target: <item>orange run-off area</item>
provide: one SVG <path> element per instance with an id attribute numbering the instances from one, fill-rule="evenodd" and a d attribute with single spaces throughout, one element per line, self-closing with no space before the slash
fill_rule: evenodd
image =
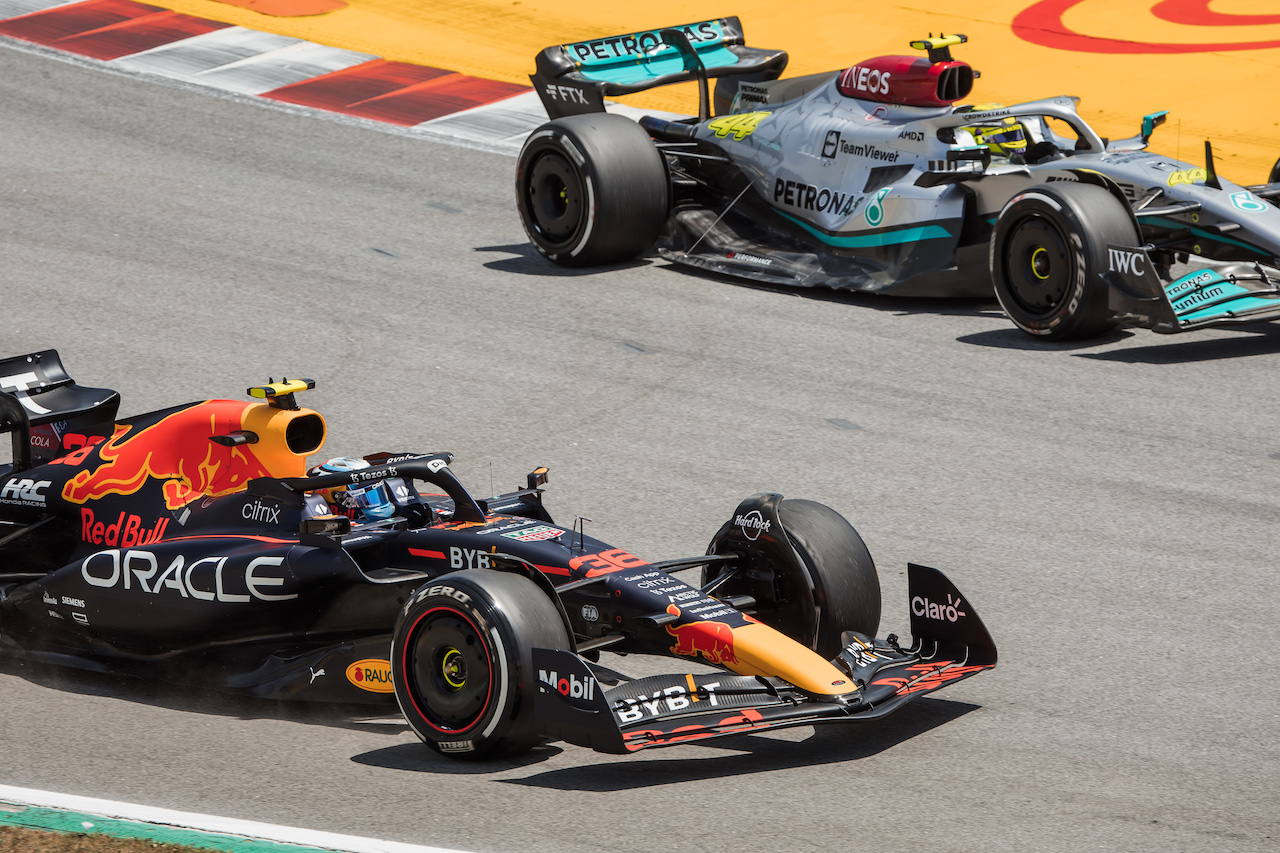
<path id="1" fill-rule="evenodd" d="M 982 72 L 970 99 L 1008 103 L 1058 95 L 1080 95 L 1082 115 L 1104 136 L 1119 138 L 1136 134 L 1142 114 L 1169 109 L 1169 121 L 1154 136 L 1152 149 L 1199 163 L 1205 138 L 1213 140 L 1219 172 L 1242 184 L 1261 183 L 1280 154 L 1280 10 L 1272 0 L 990 0 L 982 4 L 922 2 L 880 7 L 842 2 L 686 2 L 655 0 L 633 8 L 582 0 L 461 0 L 454 2 L 391 0 L 162 0 L 153 4 L 197 16 L 485 78 L 527 85 L 536 52 L 549 45 L 730 15 L 740 16 L 750 45 L 788 50 L 791 60 L 787 77 L 838 69 L 875 55 L 912 53 L 907 42 L 933 32 L 963 32 L 971 41 L 953 52 Z M 688 113 L 696 111 L 696 91 L 690 83 L 624 98 L 632 106 Z"/>

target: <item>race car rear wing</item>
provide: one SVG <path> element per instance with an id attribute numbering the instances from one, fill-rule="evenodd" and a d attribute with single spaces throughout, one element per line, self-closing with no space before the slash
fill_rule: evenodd
<path id="1" fill-rule="evenodd" d="M 604 99 L 638 92 L 660 86 L 697 79 L 735 77 L 731 92 L 717 85 L 716 112 L 723 112 L 737 90 L 737 81 L 760 82 L 779 78 L 789 61 L 785 51 L 746 47 L 740 20 L 735 16 L 650 31 L 643 31 L 547 47 L 536 57 L 536 71 L 530 78 L 550 118 L 605 111 Z"/>
<path id="2" fill-rule="evenodd" d="M 66 372 L 56 350 L 46 350 L 26 355 L 0 360 L 0 433 L 12 432 L 13 472 L 30 469 L 36 462 L 55 458 L 62 449 L 64 436 L 71 434 L 110 435 L 121 398 L 114 390 L 78 386 Z"/>
<path id="3" fill-rule="evenodd" d="M 843 636 L 844 648 L 832 663 L 848 676 L 851 692 L 840 696 L 819 696 L 801 691 L 781 678 L 735 675 L 731 673 L 657 675 L 630 681 L 606 690 L 587 661 L 571 652 L 534 648 L 532 662 L 539 684 L 534 700 L 535 727 L 538 734 L 613 754 L 722 736 L 825 722 L 856 721 L 882 717 L 912 700 L 996 666 L 996 646 L 973 607 L 938 569 L 908 564 L 910 626 L 916 644 L 903 650 L 893 635 L 879 641 L 848 630 Z"/>

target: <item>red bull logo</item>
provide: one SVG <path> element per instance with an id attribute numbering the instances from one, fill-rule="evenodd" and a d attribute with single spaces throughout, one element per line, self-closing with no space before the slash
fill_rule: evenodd
<path id="1" fill-rule="evenodd" d="M 168 522 L 168 517 L 155 521 L 149 528 L 141 517 L 121 511 L 112 524 L 105 520 L 96 520 L 94 511 L 89 508 L 81 508 L 81 538 L 83 542 L 114 547 L 130 547 L 146 545 L 161 540 Z"/>
<path id="2" fill-rule="evenodd" d="M 305 473 L 304 456 L 286 449 L 281 435 L 273 435 L 273 416 L 286 418 L 297 413 L 269 409 L 261 404 L 214 400 L 195 404 L 169 415 L 151 426 L 118 425 L 109 441 L 86 446 L 54 462 L 79 465 L 96 448 L 101 463 L 92 469 L 81 470 L 65 484 L 61 496 L 68 502 L 81 504 L 113 494 L 134 495 L 151 479 L 165 481 L 162 490 L 167 508 L 175 511 L 198 497 L 224 495 L 244 489 L 251 478 L 274 476 L 300 476 Z M 250 430 L 259 435 L 259 444 L 227 447 L 210 441 L 212 437 L 242 430 Z"/>
<path id="3" fill-rule="evenodd" d="M 678 625 L 668 625 L 665 630 L 678 641 L 671 648 L 672 653 L 679 655 L 692 656 L 702 655 L 706 660 L 715 665 L 727 665 L 737 663 L 738 659 L 734 652 L 734 641 L 733 628 L 722 622 L 698 620 Z M 674 604 L 667 607 L 667 612 L 678 616 L 681 610 Z"/>

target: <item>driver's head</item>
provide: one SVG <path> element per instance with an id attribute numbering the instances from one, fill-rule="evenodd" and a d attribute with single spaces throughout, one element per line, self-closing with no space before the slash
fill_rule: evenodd
<path id="1" fill-rule="evenodd" d="M 393 516 L 396 508 L 391 498 L 389 490 L 384 480 L 376 480 L 356 485 L 334 487 L 318 490 L 329 503 L 350 515 L 358 512 L 371 519 L 384 519 Z M 371 467 L 366 460 L 348 457 L 338 457 L 327 461 L 312 469 L 308 474 L 315 476 L 338 473 L 348 473 Z"/>
<path id="2" fill-rule="evenodd" d="M 978 144 L 985 146 L 990 150 L 993 156 L 1008 157 L 1025 152 L 1028 144 L 1028 137 L 1024 126 L 1013 117 L 1006 117 L 977 124 L 964 126 L 960 128 L 970 133 Z M 992 102 L 958 109 L 957 112 L 980 112 L 1002 108 L 1002 104 Z"/>

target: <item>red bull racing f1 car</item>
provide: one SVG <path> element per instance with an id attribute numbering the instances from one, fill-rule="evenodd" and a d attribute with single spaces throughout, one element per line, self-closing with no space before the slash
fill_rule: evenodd
<path id="1" fill-rule="evenodd" d="M 0 361 L 0 425 L 12 435 L 12 463 L 0 466 L 0 642 L 7 651 L 40 661 L 275 698 L 398 704 L 414 731 L 433 749 L 456 758 L 477 759 L 519 752 L 551 737 L 613 753 L 785 726 L 877 718 L 928 692 L 995 666 L 997 649 L 970 601 L 938 570 L 910 567 L 910 644 L 878 638 L 881 594 L 874 564 L 858 534 L 842 516 L 819 504 L 760 493 L 743 501 L 712 539 L 707 554 L 653 563 L 552 520 L 541 500 L 546 468 L 532 471 L 524 489 L 478 500 L 454 477 L 450 453 L 398 453 L 332 461 L 308 473 L 304 460 L 325 442 L 326 421 L 295 398 L 315 383 L 297 379 L 249 389 L 253 401 L 203 400 L 129 418 L 117 418 L 118 394 L 73 383 L 53 350 Z M 601 650 L 670 656 L 675 673 L 632 680 L 596 664 Z M 692 586 L 671 573 L 700 567 L 701 583 Z"/>
<path id="2" fill-rule="evenodd" d="M 774 284 L 833 287 L 906 296 L 996 295 L 1015 325 L 1033 335 L 1060 339 L 1090 337 L 1118 323 L 1165 332 L 1280 318 L 1280 161 L 1263 185 L 1243 187 L 1217 175 L 1208 142 L 1203 166 L 1149 152 L 1148 141 L 1167 113 L 1144 116 L 1137 136 L 1111 141 L 1102 138 L 1077 114 L 1077 97 L 1056 97 L 1010 106 L 964 103 L 979 73 L 950 53 L 966 36 L 948 35 L 910 42 L 926 55 L 874 57 L 839 71 L 781 80 L 787 53 L 746 46 L 739 19 L 731 17 L 672 28 L 552 46 L 539 53 L 532 80 L 552 120 L 531 133 L 517 162 L 517 205 L 526 231 L 537 250 L 556 264 L 575 266 L 621 262 L 658 246 L 659 255 L 675 264 Z M 604 113 L 604 99 L 691 79 L 701 86 L 700 115 L 686 120 L 631 119 Z"/>

